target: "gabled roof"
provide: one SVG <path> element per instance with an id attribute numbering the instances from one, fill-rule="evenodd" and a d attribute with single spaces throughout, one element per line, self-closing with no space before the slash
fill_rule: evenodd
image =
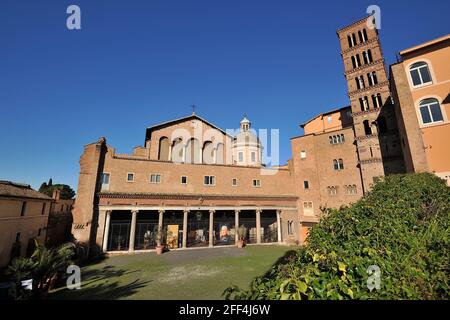
<path id="1" fill-rule="evenodd" d="M 301 129 L 302 128 L 309 123 L 314 120 L 320 117 L 326 116 L 326 115 L 334 113 L 345 110 L 346 109 L 351 108 L 351 106 L 345 106 L 347 107 L 343 107 L 330 110 L 326 112 L 322 113 L 319 114 L 302 124 L 300 124 Z"/>
<path id="2" fill-rule="evenodd" d="M 0 180 L 0 197 L 9 197 L 26 198 L 33 199 L 52 200 L 52 198 L 31 188 L 31 186 L 26 184 L 19 183 L 8 181 Z"/>
<path id="3" fill-rule="evenodd" d="M 211 123 L 203 118 L 199 116 L 194 113 L 191 114 L 191 115 L 173 120 L 157 124 L 150 127 L 147 127 L 146 132 L 146 140 L 148 140 L 151 138 L 151 134 L 152 132 L 161 128 L 173 125 L 182 122 L 189 120 L 196 119 L 201 121 L 218 130 L 224 134 L 232 138 L 232 136 L 223 130 L 219 127 Z"/>

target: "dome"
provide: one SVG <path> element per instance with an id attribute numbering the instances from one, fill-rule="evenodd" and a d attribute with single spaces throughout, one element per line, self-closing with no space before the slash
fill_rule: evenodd
<path id="1" fill-rule="evenodd" d="M 254 145 L 258 146 L 260 145 L 260 141 L 257 135 L 253 130 L 248 130 L 250 131 L 242 131 L 237 134 L 236 135 L 234 140 L 236 144 L 241 145 L 241 144 L 250 145 Z"/>

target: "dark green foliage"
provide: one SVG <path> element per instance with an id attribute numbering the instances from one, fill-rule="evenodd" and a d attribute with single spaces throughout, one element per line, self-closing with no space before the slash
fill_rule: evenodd
<path id="1" fill-rule="evenodd" d="M 38 244 L 35 239 L 35 249 L 30 258 L 15 258 L 8 267 L 8 272 L 12 277 L 14 281 L 14 286 L 11 293 L 13 299 L 20 300 L 34 298 L 41 298 L 45 297 L 49 289 L 51 279 L 59 274 L 64 273 L 69 265 L 74 254 L 74 245 L 71 243 L 64 244 L 57 248 L 50 249 Z M 20 282 L 27 279 L 33 279 L 32 291 L 24 290 Z"/>
<path id="2" fill-rule="evenodd" d="M 326 209 L 320 223 L 311 229 L 307 245 L 303 247 L 288 262 L 275 266 L 265 275 L 254 280 L 247 291 L 232 286 L 224 292 L 225 298 L 257 299 L 450 299 L 449 279 L 450 245 L 449 229 L 450 215 L 450 188 L 446 186 L 444 181 L 429 173 L 389 176 L 375 185 L 371 193 L 353 205 L 336 210 Z M 381 271 L 381 289 L 369 290 L 367 284 L 368 277 L 367 268 L 372 265 L 378 265 Z"/>
<path id="3" fill-rule="evenodd" d="M 43 193 L 49 196 L 50 197 L 54 196 L 53 195 L 54 190 L 57 189 L 61 190 L 61 196 L 60 196 L 62 200 L 67 200 L 71 199 L 75 196 L 75 192 L 74 191 L 69 185 L 63 184 L 57 184 L 53 185 L 52 183 L 52 179 L 50 179 L 48 183 L 48 184 L 44 182 L 39 188 L 39 192 Z"/>

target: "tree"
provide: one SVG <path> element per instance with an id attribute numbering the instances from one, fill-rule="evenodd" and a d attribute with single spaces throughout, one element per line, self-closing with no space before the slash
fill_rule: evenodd
<path id="1" fill-rule="evenodd" d="M 264 276 L 255 278 L 247 291 L 233 286 L 224 291 L 225 298 L 255 299 L 450 299 L 450 267 L 450 189 L 443 180 L 432 174 L 423 173 L 388 176 L 376 184 L 370 193 L 353 205 L 339 209 L 326 209 L 320 222 L 310 230 L 307 244 L 290 257 L 287 262 L 276 265 Z"/>
<path id="2" fill-rule="evenodd" d="M 70 263 L 74 253 L 74 243 L 66 243 L 57 248 L 50 249 L 38 243 L 35 239 L 35 250 L 30 258 L 18 258 L 14 259 L 8 268 L 9 273 L 13 278 L 15 284 L 12 291 L 13 298 L 17 300 L 33 298 L 44 298 L 47 294 L 50 287 L 51 279 L 64 272 Z M 32 279 L 32 291 L 23 289 L 21 280 Z"/>
<path id="3" fill-rule="evenodd" d="M 47 188 L 47 183 L 45 182 L 43 182 L 40 187 L 39 190 L 40 193 L 41 191 L 42 190 L 43 190 Z"/>
<path id="4" fill-rule="evenodd" d="M 71 199 L 75 196 L 75 192 L 69 185 L 63 184 L 57 184 L 53 185 L 52 180 L 50 177 L 48 184 L 44 182 L 39 189 L 39 192 L 43 193 L 51 197 L 53 196 L 53 193 L 55 189 L 59 189 L 61 192 L 61 199 L 66 200 Z"/>

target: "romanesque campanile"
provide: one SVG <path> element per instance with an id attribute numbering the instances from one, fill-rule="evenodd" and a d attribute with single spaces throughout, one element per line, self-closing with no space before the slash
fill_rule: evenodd
<path id="1" fill-rule="evenodd" d="M 355 135 L 355 143 L 357 148 L 362 181 L 365 193 L 369 190 L 376 180 L 384 175 L 403 171 L 403 164 L 401 154 L 401 147 L 399 143 L 393 105 L 390 96 L 389 83 L 387 77 L 384 59 L 382 53 L 377 30 L 373 16 L 369 16 L 337 31 L 341 47 L 341 53 L 344 63 L 345 75 L 348 86 L 348 95 L 350 99 Z"/>

